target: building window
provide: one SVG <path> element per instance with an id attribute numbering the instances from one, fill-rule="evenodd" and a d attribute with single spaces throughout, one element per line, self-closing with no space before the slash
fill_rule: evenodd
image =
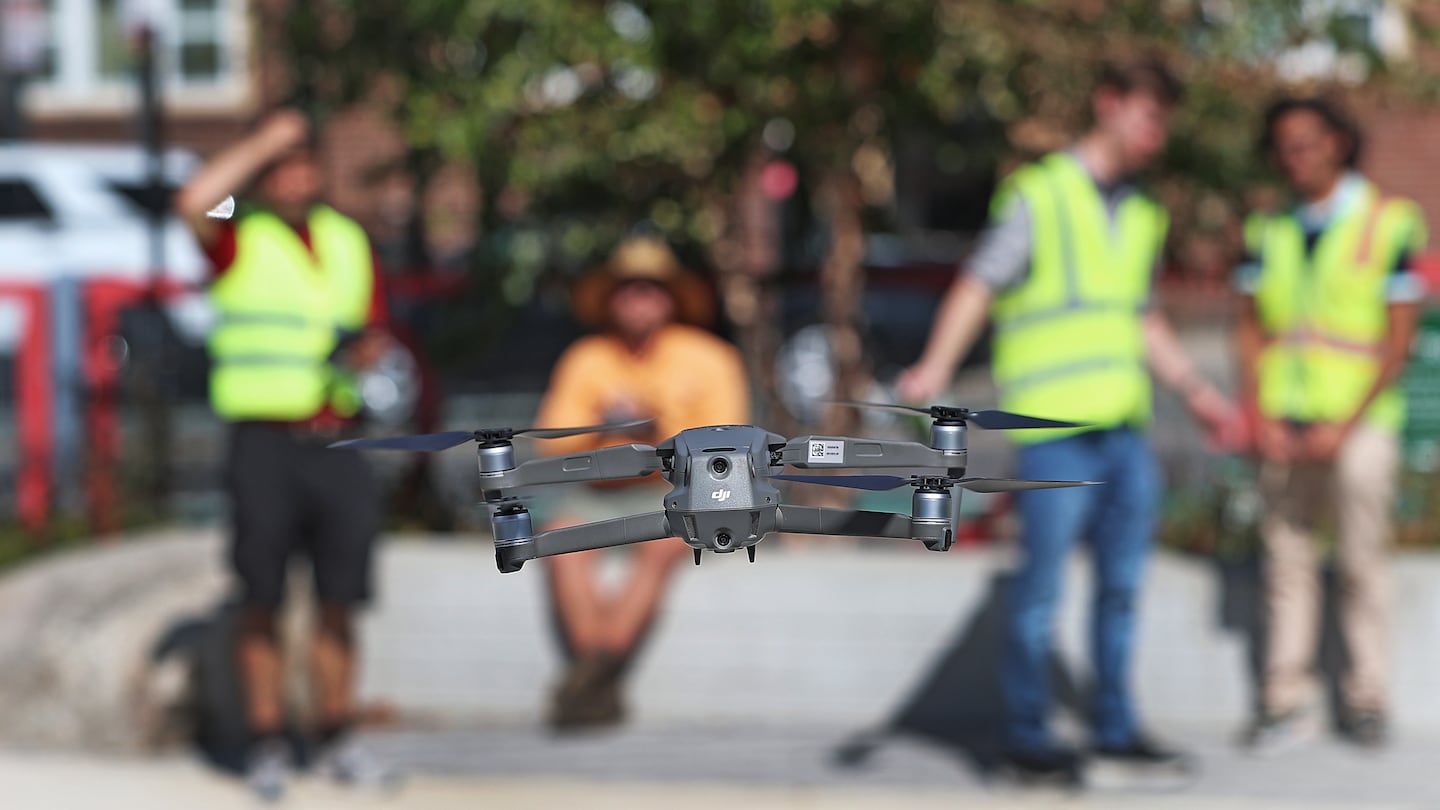
<path id="1" fill-rule="evenodd" d="M 135 35 L 141 20 L 148 20 L 155 36 L 157 62 L 164 84 L 166 106 L 178 112 L 230 109 L 245 104 L 249 91 L 249 21 L 244 0 L 37 0 L 47 9 L 48 26 L 46 55 L 30 90 L 29 100 L 35 113 L 111 113 L 132 109 L 138 94 L 135 77 Z"/>

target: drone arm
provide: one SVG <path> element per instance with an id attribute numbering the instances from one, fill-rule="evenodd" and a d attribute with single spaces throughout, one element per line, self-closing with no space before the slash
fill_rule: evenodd
<path id="1" fill-rule="evenodd" d="M 908 539 L 914 538 L 913 522 L 910 516 L 896 513 L 788 505 L 779 507 L 777 519 L 777 531 L 801 534 Z"/>
<path id="2" fill-rule="evenodd" d="M 918 540 L 932 551 L 946 551 L 952 546 L 954 537 L 953 526 L 948 518 L 937 520 L 918 520 L 908 515 L 896 513 L 787 505 L 783 505 L 778 509 L 776 531 L 788 533 Z"/>
<path id="3" fill-rule="evenodd" d="M 513 469 L 481 476 L 481 487 L 487 491 L 502 491 L 523 487 L 548 484 L 575 483 L 615 480 L 641 477 L 662 470 L 662 463 L 653 446 L 638 444 L 628 444 L 604 448 L 585 453 L 538 459 L 526 462 Z"/>
<path id="4" fill-rule="evenodd" d="M 957 453 L 941 451 L 916 442 L 904 442 L 834 436 L 811 436 L 795 437 L 786 443 L 779 453 L 784 464 L 803 469 L 827 469 L 854 468 L 869 469 L 934 468 L 939 469 L 962 468 L 966 465 L 964 450 Z"/>
<path id="5" fill-rule="evenodd" d="M 661 511 L 546 531 L 529 538 L 519 538 L 496 544 L 497 563 L 501 571 L 507 573 L 518 571 L 527 560 L 581 551 L 606 548 L 667 538 L 674 535 L 664 512 Z"/>

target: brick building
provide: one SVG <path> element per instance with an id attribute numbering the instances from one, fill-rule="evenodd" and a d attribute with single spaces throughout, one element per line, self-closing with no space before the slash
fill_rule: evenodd
<path id="1" fill-rule="evenodd" d="M 126 32 L 136 28 L 139 13 L 148 13 L 158 32 L 158 57 L 166 76 L 163 88 L 166 143 L 207 154 L 242 134 L 257 114 L 286 96 L 289 84 L 280 31 L 288 0 L 41 0 L 49 16 L 49 40 L 41 72 L 29 80 L 26 98 L 31 134 L 36 140 L 59 142 L 121 142 L 138 137 L 138 94 Z M 404 148 L 401 139 L 376 116 L 357 109 L 330 121 L 324 134 L 326 160 L 331 161 L 332 197 L 336 205 L 369 224 L 375 224 L 377 204 L 366 180 L 369 169 L 393 159 Z"/>
<path id="2" fill-rule="evenodd" d="M 137 136 L 135 80 L 130 72 L 125 33 L 142 11 L 154 19 L 160 32 L 161 58 L 168 75 L 165 91 L 167 141 L 206 154 L 242 133 L 256 113 L 285 96 L 289 83 L 281 29 L 291 0 L 0 0 L 40 6 L 50 15 L 50 33 L 43 73 L 30 82 L 28 104 L 35 138 L 58 141 L 122 141 Z M 1440 140 L 1430 134 L 1440 130 L 1440 110 L 1422 109 L 1396 102 L 1371 102 L 1361 97 L 1357 109 L 1368 136 L 1365 169 L 1387 192 L 1414 197 L 1427 212 L 1432 233 L 1440 234 Z M 325 132 L 326 158 L 331 162 L 332 198 L 336 205 L 372 227 L 386 227 L 381 211 L 385 192 L 375 182 L 373 169 L 401 155 L 404 143 L 378 116 L 360 109 L 332 119 Z M 475 201 L 465 178 L 441 184 L 428 208 L 445 207 L 451 212 L 472 212 Z"/>

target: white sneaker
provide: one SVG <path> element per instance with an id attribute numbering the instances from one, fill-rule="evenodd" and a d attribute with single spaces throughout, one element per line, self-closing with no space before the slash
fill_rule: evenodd
<path id="1" fill-rule="evenodd" d="M 1267 714 L 1257 718 L 1245 733 L 1244 744 L 1254 755 L 1264 757 L 1280 755 L 1317 741 L 1321 735 L 1320 723 L 1313 713 L 1299 709 L 1277 714 Z"/>
<path id="2" fill-rule="evenodd" d="M 284 741 L 276 739 L 261 742 L 248 754 L 245 772 L 245 780 L 248 786 L 263 802 L 274 803 L 282 799 L 292 775 L 292 767 L 290 751 Z"/>
<path id="3" fill-rule="evenodd" d="M 376 756 L 373 751 L 349 735 L 344 735 L 324 748 L 316 762 L 316 771 L 343 785 L 373 790 L 388 791 L 398 788 L 403 781 L 403 775 L 398 769 Z"/>

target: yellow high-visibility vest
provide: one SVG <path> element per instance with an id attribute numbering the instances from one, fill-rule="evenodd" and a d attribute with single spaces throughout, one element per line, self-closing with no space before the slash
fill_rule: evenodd
<path id="1" fill-rule="evenodd" d="M 1343 422 L 1353 417 L 1380 374 L 1382 343 L 1389 325 L 1387 292 L 1391 271 L 1403 250 L 1424 246 L 1425 223 L 1417 204 L 1402 198 L 1385 198 L 1367 181 L 1357 201 L 1326 228 L 1307 257 L 1303 228 L 1293 214 L 1252 215 L 1245 228 L 1249 248 L 1261 261 L 1254 292 L 1257 315 L 1268 340 L 1259 357 L 1257 370 L 1259 407 L 1267 417 L 1301 421 Z M 1392 385 L 1376 398 L 1362 418 L 1372 425 L 1396 432 L 1404 425 L 1405 405 L 1402 391 Z"/>
<path id="2" fill-rule="evenodd" d="M 359 225 L 329 207 L 315 207 L 307 220 L 312 249 L 308 249 L 297 232 L 271 213 L 259 212 L 246 215 L 236 225 L 236 259 L 210 290 L 220 321 L 208 340 L 211 357 L 210 392 L 212 407 L 225 420 L 302 420 L 316 415 L 329 401 L 344 415 L 355 413 L 359 403 L 352 389 L 337 383 L 337 375 L 329 361 L 342 331 L 363 329 L 371 306 L 373 275 L 370 243 Z"/>
<path id="3" fill-rule="evenodd" d="M 1003 408 L 1024 414 L 1074 421 L 1098 428 L 1148 424 L 1152 410 L 1152 389 L 1141 317 L 1150 297 L 1153 267 L 1163 245 L 1169 221 L 1162 207 L 1145 196 L 1134 193 L 1121 202 L 1112 225 L 1097 187 L 1074 157 L 1056 153 L 1013 173 L 995 199 L 997 212 L 1017 193 L 1024 201 L 1032 229 L 1030 273 L 1023 283 L 999 294 L 993 308 L 994 335 L 993 370 Z M 1015 442 L 1030 443 L 1070 436 L 1077 430 L 1026 430 L 1012 433 Z"/>

